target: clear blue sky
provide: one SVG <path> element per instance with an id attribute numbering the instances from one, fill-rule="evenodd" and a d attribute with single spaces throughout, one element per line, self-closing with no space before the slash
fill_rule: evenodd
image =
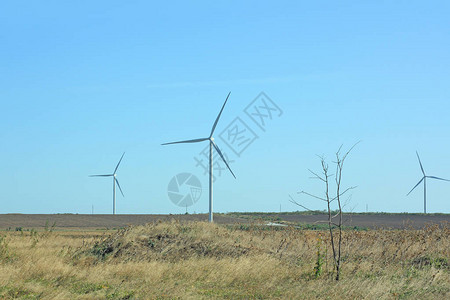
<path id="1" fill-rule="evenodd" d="M 332 160 L 334 152 L 343 143 L 345 150 L 358 140 L 362 141 L 349 157 L 344 173 L 344 186 L 358 185 L 346 209 L 395 212 L 421 212 L 423 208 L 423 187 L 419 187 L 407 198 L 406 193 L 421 179 L 421 172 L 414 152 L 418 150 L 426 171 L 431 175 L 450 178 L 450 72 L 450 4 L 446 1 L 348 1 L 274 1 L 155 2 L 136 1 L 1 1 L 0 6 L 0 159 L 0 213 L 90 213 L 93 204 L 96 213 L 111 213 L 111 180 L 101 178 L 88 178 L 89 174 L 112 172 L 122 152 L 126 151 L 118 176 L 126 197 L 117 197 L 117 213 L 183 213 L 184 209 L 171 204 L 167 195 L 167 184 L 176 173 L 190 172 L 198 176 L 205 189 L 201 198 L 189 211 L 208 212 L 207 178 L 193 160 L 206 144 L 159 146 L 163 142 L 207 136 L 227 93 L 233 91 L 217 128 L 217 135 L 238 116 L 260 137 L 238 157 L 216 136 L 217 143 L 235 160 L 231 166 L 237 178 L 225 173 L 214 183 L 215 211 L 279 211 L 290 211 L 300 209 L 288 201 L 288 193 L 311 209 L 324 209 L 321 202 L 294 194 L 301 189 L 320 194 L 323 190 L 319 182 L 311 180 L 307 169 L 321 170 L 316 153 Z M 245 116 L 244 109 L 263 90 L 283 111 L 283 115 L 274 118 L 263 132 Z M 428 181 L 428 212 L 450 212 L 450 182 Z"/>

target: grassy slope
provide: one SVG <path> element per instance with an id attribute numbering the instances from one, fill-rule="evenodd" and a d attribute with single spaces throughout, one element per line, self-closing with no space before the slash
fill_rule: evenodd
<path id="1" fill-rule="evenodd" d="M 95 232 L 9 232 L 3 235 L 0 245 L 0 298 L 45 299 L 171 299 L 175 298 L 190 299 L 224 298 L 235 299 L 289 298 L 308 299 L 316 298 L 419 299 L 447 299 L 450 295 L 448 258 L 450 257 L 449 228 L 434 226 L 421 230 L 384 231 L 380 230 L 359 231 L 346 231 L 343 250 L 344 258 L 342 279 L 339 283 L 331 279 L 331 260 L 326 231 L 311 231 L 288 228 L 265 228 L 260 226 L 216 225 L 205 223 L 182 224 L 175 222 L 163 222 L 133 227 L 107 234 Z M 316 278 L 314 269 L 319 254 L 322 270 Z"/>

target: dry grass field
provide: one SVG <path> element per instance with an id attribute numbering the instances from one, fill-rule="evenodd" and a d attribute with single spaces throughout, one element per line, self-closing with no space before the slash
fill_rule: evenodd
<path id="1" fill-rule="evenodd" d="M 267 227 L 244 224 L 219 225 L 200 222 L 181 223 L 176 220 L 129 227 L 113 231 L 54 231 L 50 229 L 38 231 L 5 231 L 0 234 L 0 299 L 7 299 L 450 299 L 450 280 L 448 260 L 450 255 L 449 224 L 431 225 L 422 229 L 344 231 L 342 276 L 339 283 L 332 279 L 332 263 L 326 230 L 304 230 L 288 227 Z"/>

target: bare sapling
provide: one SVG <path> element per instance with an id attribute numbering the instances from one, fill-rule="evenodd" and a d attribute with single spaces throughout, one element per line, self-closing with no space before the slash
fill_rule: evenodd
<path id="1" fill-rule="evenodd" d="M 332 251 L 334 266 L 334 270 L 336 273 L 335 279 L 338 281 L 340 278 L 341 267 L 342 247 L 342 232 L 344 220 L 343 219 L 343 208 L 342 197 L 351 190 L 357 187 L 353 186 L 345 189 L 342 188 L 342 175 L 345 161 L 348 155 L 359 142 L 354 145 L 343 155 L 341 154 L 342 145 L 335 154 L 336 161 L 332 162 L 336 165 L 336 174 L 329 174 L 329 166 L 324 157 L 319 155 L 322 171 L 320 175 L 313 171 L 309 170 L 313 176 L 311 178 L 320 180 L 324 183 L 325 191 L 323 196 L 319 196 L 303 191 L 299 192 L 299 194 L 304 194 L 326 203 L 327 209 L 327 221 L 319 221 L 327 223 L 330 236 L 330 242 Z M 330 186 L 330 179 L 334 177 L 336 191 L 332 193 Z M 291 197 L 290 198 L 291 202 L 307 210 L 312 211 Z M 331 208 L 335 207 L 334 210 Z"/>

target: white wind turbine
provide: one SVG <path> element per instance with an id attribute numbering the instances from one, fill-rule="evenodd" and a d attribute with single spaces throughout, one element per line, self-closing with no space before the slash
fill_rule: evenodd
<path id="1" fill-rule="evenodd" d="M 424 213 L 426 213 L 426 179 L 428 178 L 440 180 L 446 181 L 450 181 L 450 180 L 445 179 L 433 176 L 427 176 L 424 171 L 420 158 L 417 152 L 416 150 L 416 152 L 423 175 L 422 179 L 417 183 L 407 195 L 408 196 L 423 180 L 424 184 Z"/>
<path id="2" fill-rule="evenodd" d="M 213 222 L 213 149 L 214 147 L 235 179 L 236 177 L 230 167 L 224 157 L 221 151 L 218 147 L 214 141 L 213 135 L 218 122 L 221 115 L 229 97 L 231 93 L 230 91 L 214 123 L 209 137 L 203 138 L 173 142 L 161 144 L 164 145 L 184 143 L 194 143 L 206 141 L 209 141 L 210 146 L 209 157 L 209 222 Z"/>
<path id="3" fill-rule="evenodd" d="M 124 195 L 120 186 L 118 179 L 116 178 L 117 174 L 116 173 L 119 166 L 125 153 L 126 152 L 124 152 L 119 161 L 117 165 L 112 174 L 98 175 L 91 175 L 88 177 L 112 177 L 113 179 L 113 215 L 115 215 L 116 207 L 116 187 L 115 189 L 116 182 L 123 197 L 124 197 Z"/>

